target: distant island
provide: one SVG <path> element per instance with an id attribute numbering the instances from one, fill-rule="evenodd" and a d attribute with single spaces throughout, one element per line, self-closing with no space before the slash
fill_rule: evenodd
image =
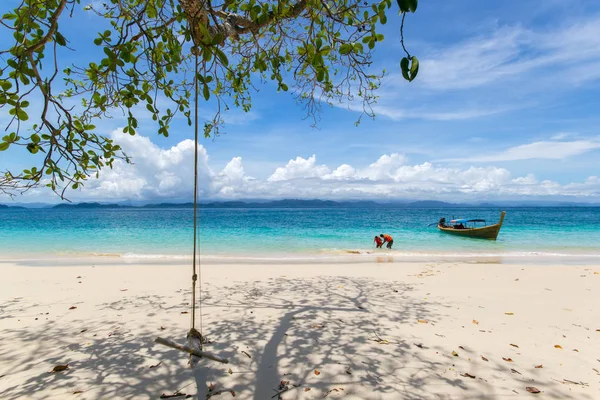
<path id="1" fill-rule="evenodd" d="M 288 209 L 299 208 L 378 208 L 382 209 L 403 208 L 499 208 L 522 207 L 600 207 L 599 203 L 591 203 L 527 201 L 484 202 L 475 204 L 461 203 L 452 203 L 434 200 L 377 202 L 365 200 L 361 201 L 346 201 L 286 199 L 270 201 L 219 201 L 199 203 L 199 207 L 205 209 L 228 208 L 232 209 L 237 208 L 262 209 L 284 208 Z M 38 208 L 67 209 L 185 209 L 193 208 L 193 203 L 189 202 L 181 203 L 157 203 L 141 205 L 122 204 L 114 203 L 84 202 L 82 203 L 63 203 L 55 205 L 35 203 L 32 207 L 22 203 L 17 206 L 0 205 L 0 210 Z"/>
<path id="2" fill-rule="evenodd" d="M 422 201 L 410 202 L 382 203 L 371 201 L 344 201 L 340 202 L 328 200 L 307 200 L 287 199 L 274 201 L 260 202 L 232 201 L 199 203 L 199 207 L 204 208 L 297 208 L 434 208 L 467 207 L 465 206 L 473 207 L 473 205 L 457 204 L 449 203 L 438 201 Z M 64 204 L 59 204 L 51 207 L 55 209 L 129 209 L 134 208 L 138 209 L 142 208 L 193 208 L 193 203 L 169 203 L 149 204 L 141 206 L 137 206 L 117 204 L 103 204 L 94 202 L 92 203 Z"/>
<path id="3" fill-rule="evenodd" d="M 26 209 L 26 207 L 18 206 L 9 206 L 0 204 L 0 209 Z"/>
<path id="4" fill-rule="evenodd" d="M 595 207 L 599 204 L 573 203 L 530 203 L 518 204 L 494 203 L 489 202 L 476 204 L 458 203 L 452 203 L 432 200 L 414 201 L 410 202 L 406 201 L 388 202 L 362 201 L 303 200 L 296 199 L 286 199 L 270 201 L 220 201 L 199 203 L 199 207 L 204 209 L 223 208 L 249 208 L 253 209 L 282 208 L 395 208 L 471 208 L 530 207 L 548 206 L 567 207 Z M 184 209 L 193 208 L 193 203 L 189 202 L 183 203 L 161 203 L 141 205 L 115 204 L 104 204 L 96 202 L 86 202 L 74 204 L 66 203 L 51 206 L 55 209 L 147 209 L 151 208 Z"/>

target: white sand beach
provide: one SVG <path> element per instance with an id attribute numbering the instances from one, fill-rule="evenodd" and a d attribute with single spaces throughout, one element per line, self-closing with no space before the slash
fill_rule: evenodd
<path id="1" fill-rule="evenodd" d="M 211 342 L 205 349 L 231 360 L 227 366 L 203 359 L 194 371 L 187 366 L 186 354 L 153 343 L 157 335 L 184 343 L 190 322 L 190 265 L 126 265 L 116 259 L 113 265 L 95 265 L 94 259 L 84 259 L 76 265 L 61 266 L 56 262 L 7 261 L 0 264 L 0 399 L 154 399 L 179 392 L 191 398 L 205 398 L 208 385 L 214 389 L 207 394 L 214 399 L 240 399 L 309 399 L 332 398 L 357 399 L 504 399 L 509 398 L 600 399 L 600 266 L 447 262 L 256 265 L 211 264 L 202 266 L 202 330 Z M 65 371 L 51 372 L 56 365 L 69 365 Z M 529 393 L 527 388 L 537 388 L 541 393 Z"/>

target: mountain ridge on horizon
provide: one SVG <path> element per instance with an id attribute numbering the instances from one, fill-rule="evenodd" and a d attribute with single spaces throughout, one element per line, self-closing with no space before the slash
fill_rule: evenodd
<path id="1" fill-rule="evenodd" d="M 199 206 L 203 208 L 437 208 L 492 207 L 599 207 L 600 203 L 527 201 L 507 201 L 472 203 L 455 203 L 433 200 L 420 200 L 416 201 L 400 200 L 384 202 L 380 202 L 369 200 L 344 200 L 340 201 L 313 199 L 284 199 L 280 200 L 253 201 L 245 200 L 200 202 Z M 129 202 L 111 203 L 89 202 L 71 203 L 49 204 L 37 203 L 32 207 L 27 207 L 27 203 L 20 203 L 13 205 L 0 204 L 0 209 L 31 209 L 35 208 L 58 209 L 126 209 L 163 208 L 192 208 L 194 204 L 190 202 L 172 203 L 153 203 L 134 205 Z"/>

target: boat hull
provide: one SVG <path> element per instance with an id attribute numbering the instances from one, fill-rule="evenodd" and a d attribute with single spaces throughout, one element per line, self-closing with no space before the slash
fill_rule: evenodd
<path id="1" fill-rule="evenodd" d="M 438 229 L 443 232 L 459 236 L 492 240 L 496 240 L 502 225 L 505 214 L 504 210 L 501 215 L 500 220 L 497 224 L 478 228 L 474 228 L 456 229 L 452 227 L 445 227 L 438 224 Z"/>

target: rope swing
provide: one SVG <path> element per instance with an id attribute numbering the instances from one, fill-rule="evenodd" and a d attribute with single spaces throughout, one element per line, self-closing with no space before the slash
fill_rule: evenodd
<path id="1" fill-rule="evenodd" d="M 155 342 L 190 354 L 190 364 L 192 368 L 196 365 L 200 358 L 205 358 L 222 363 L 228 363 L 228 360 L 210 353 L 203 351 L 203 344 L 206 342 L 203 336 L 202 313 L 202 284 L 200 260 L 200 250 L 198 228 L 199 230 L 197 211 L 198 207 L 198 168 L 199 124 L 198 120 L 199 92 L 199 71 L 198 52 L 195 50 L 195 83 L 194 104 L 195 108 L 194 117 L 194 137 L 195 141 L 194 162 L 193 231 L 192 281 L 191 323 L 190 330 L 187 335 L 188 346 L 178 344 L 170 340 L 159 337 L 155 338 Z M 196 282 L 198 282 L 199 294 L 198 302 L 199 316 L 198 320 L 199 324 L 199 330 L 196 329 Z"/>

